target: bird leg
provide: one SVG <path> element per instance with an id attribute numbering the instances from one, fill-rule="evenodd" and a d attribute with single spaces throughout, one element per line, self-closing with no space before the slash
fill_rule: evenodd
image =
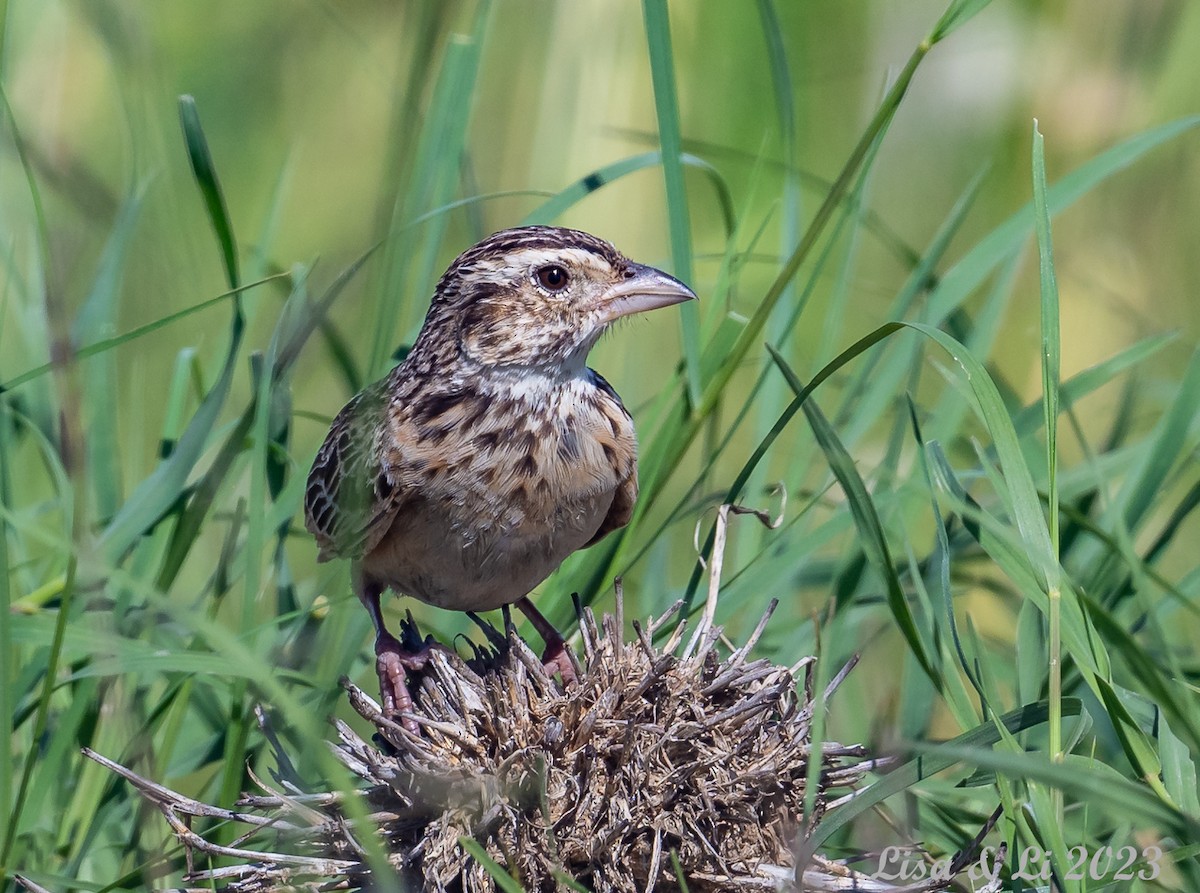
<path id="1" fill-rule="evenodd" d="M 543 665 L 549 675 L 553 675 L 557 671 L 560 675 L 565 686 L 574 685 L 578 680 L 568 652 L 568 647 L 564 638 L 526 596 L 513 603 L 527 618 L 544 641 L 546 646 L 542 656 Z"/>
<path id="2" fill-rule="evenodd" d="M 434 649 L 448 650 L 429 639 L 413 647 L 390 633 L 386 628 L 382 614 L 380 600 L 385 587 L 356 568 L 353 577 L 355 592 L 369 611 L 376 633 L 375 646 L 376 670 L 380 685 L 380 692 L 383 714 L 390 719 L 398 718 L 403 727 L 414 734 L 419 733 L 419 725 L 410 714 L 415 706 L 407 684 L 408 671 L 421 671 L 427 665 Z M 410 615 L 410 622 L 401 628 L 406 640 L 410 637 L 407 633 L 416 631 Z"/>
<path id="3" fill-rule="evenodd" d="M 400 640 L 384 629 L 379 629 L 375 643 L 376 669 L 379 680 L 383 714 L 389 718 L 398 718 L 402 726 L 412 733 L 419 733 L 419 725 L 410 714 L 415 706 L 407 684 L 407 674 L 411 671 L 420 671 L 426 667 L 434 650 L 448 650 L 433 641 L 426 641 L 416 648 L 406 647 Z"/>

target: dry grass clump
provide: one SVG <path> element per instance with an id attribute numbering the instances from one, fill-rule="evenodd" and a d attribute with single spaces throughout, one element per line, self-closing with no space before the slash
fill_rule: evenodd
<path id="1" fill-rule="evenodd" d="M 407 853 L 428 890 L 494 890 L 494 878 L 478 860 L 464 860 L 460 837 L 475 838 L 528 889 L 553 889 L 555 873 L 564 873 L 596 891 L 642 891 L 650 881 L 674 883 L 673 853 L 691 889 L 719 890 L 778 875 L 759 873 L 759 866 L 785 867 L 802 810 L 809 753 L 810 698 L 798 692 L 790 669 L 747 658 L 750 643 L 720 662 L 709 638 L 683 657 L 651 645 L 654 629 L 637 626 L 633 642 L 622 641 L 619 619 L 608 615 L 599 626 L 588 611 L 583 616 L 583 664 L 578 687 L 564 693 L 525 644 L 510 633 L 506 650 L 481 673 L 452 659 L 439 660 L 422 690 L 422 736 L 412 736 L 382 719 L 361 693 L 350 692 L 357 710 L 384 731 L 396 754 L 380 761 L 374 748 L 340 727 L 344 762 L 360 777 L 378 779 L 388 785 L 374 805 L 403 803 L 396 813 L 419 821 L 399 821 L 387 832 L 391 850 Z M 829 743 L 822 750 L 827 790 L 860 778 L 862 749 Z"/>
<path id="2" fill-rule="evenodd" d="M 188 879 L 228 893 L 381 889 L 364 846 L 369 834 L 380 845 L 401 889 L 474 893 L 518 886 L 531 893 L 569 887 L 607 893 L 685 888 L 689 891 L 898 889 L 817 857 L 796 884 L 792 850 L 808 800 L 812 822 L 819 822 L 840 791 L 853 786 L 875 765 L 862 746 L 823 741 L 815 754 L 810 735 L 814 706 L 810 657 L 789 668 L 749 656 L 770 617 L 774 602 L 743 646 L 729 646 L 714 623 L 725 529 L 730 506 L 721 507 L 706 606 L 695 631 L 685 640 L 682 622 L 660 647 L 653 639 L 676 615 L 679 605 L 624 637 L 620 586 L 615 611 L 598 622 L 590 609 L 579 611 L 582 654 L 576 662 L 577 683 L 564 690 L 510 626 L 503 635 L 483 623 L 491 645 L 466 662 L 448 650 L 436 651 L 415 690 L 416 735 L 386 716 L 366 693 L 346 681 L 349 702 L 374 732 L 370 742 L 339 720 L 333 753 L 359 781 L 368 816 L 355 822 L 341 793 L 304 791 L 288 781 L 241 799 L 233 811 L 190 800 L 89 751 L 89 755 L 129 780 L 161 811 L 188 854 Z M 220 819 L 248 828 L 233 845 L 221 845 L 191 830 L 191 816 Z M 944 889 L 949 879 L 903 887 L 905 891 Z M 826 702 L 852 665 L 845 666 L 823 693 Z M 808 778 L 817 778 L 819 787 L 808 796 Z M 276 752 L 281 767 L 290 763 L 285 753 Z M 418 635 L 410 620 L 404 635 Z"/>
<path id="3" fill-rule="evenodd" d="M 553 890 L 564 875 L 595 891 L 643 891 L 654 885 L 676 888 L 681 875 L 690 891 L 785 887 L 792 876 L 790 845 L 795 841 L 806 789 L 813 699 L 807 683 L 811 660 L 790 668 L 748 656 L 770 612 L 747 643 L 721 660 L 715 649 L 720 630 L 702 625 L 685 645 L 678 633 L 660 649 L 651 640 L 671 615 L 635 629 L 631 642 L 623 639 L 620 613 L 597 622 L 589 609 L 581 615 L 582 649 L 578 685 L 565 692 L 516 633 L 493 634 L 493 648 L 466 662 L 449 653 L 436 653 L 417 690 L 415 712 L 422 731 L 416 736 L 382 715 L 376 702 L 347 682 L 350 703 L 377 733 L 373 744 L 338 720 L 335 754 L 358 779 L 392 867 L 419 890 L 494 891 L 499 864 L 527 890 Z M 234 812 L 191 801 L 100 758 L 135 784 L 162 811 L 193 859 L 201 854 L 236 863 L 190 871 L 189 880 L 218 881 L 226 891 L 353 889 L 370 885 L 370 873 L 358 837 L 368 831 L 345 818 L 339 795 L 286 790 L 242 798 Z M 863 747 L 823 742 L 821 786 L 814 799 L 818 821 L 833 791 L 856 783 L 869 767 Z M 190 831 L 184 816 L 214 816 L 249 825 L 255 845 L 219 846 Z M 464 840 L 474 853 L 485 852 L 492 866 L 468 854 Z"/>

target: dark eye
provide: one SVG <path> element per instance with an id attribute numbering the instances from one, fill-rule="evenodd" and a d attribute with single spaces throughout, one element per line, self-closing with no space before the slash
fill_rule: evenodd
<path id="1" fill-rule="evenodd" d="M 568 272 L 560 265 L 548 265 L 538 268 L 535 272 L 535 277 L 540 286 L 551 292 L 559 292 L 566 288 L 570 281 Z"/>

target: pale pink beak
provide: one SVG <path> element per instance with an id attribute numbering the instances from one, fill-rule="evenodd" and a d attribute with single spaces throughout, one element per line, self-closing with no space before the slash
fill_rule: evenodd
<path id="1" fill-rule="evenodd" d="M 605 293 L 598 303 L 602 322 L 607 324 L 625 316 L 697 299 L 695 293 L 682 282 L 655 268 L 630 262 L 626 278 Z"/>

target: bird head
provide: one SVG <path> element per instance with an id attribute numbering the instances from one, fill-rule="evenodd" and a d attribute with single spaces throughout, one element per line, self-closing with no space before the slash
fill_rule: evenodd
<path id="1" fill-rule="evenodd" d="M 614 321 L 630 315 L 697 298 L 684 283 L 657 269 L 630 261 L 607 242 L 583 232 L 559 227 L 533 226 L 499 231 L 459 256 L 440 281 L 430 315 L 457 319 L 458 354 L 466 361 L 482 367 L 574 371 L 582 367 L 592 346 Z"/>

